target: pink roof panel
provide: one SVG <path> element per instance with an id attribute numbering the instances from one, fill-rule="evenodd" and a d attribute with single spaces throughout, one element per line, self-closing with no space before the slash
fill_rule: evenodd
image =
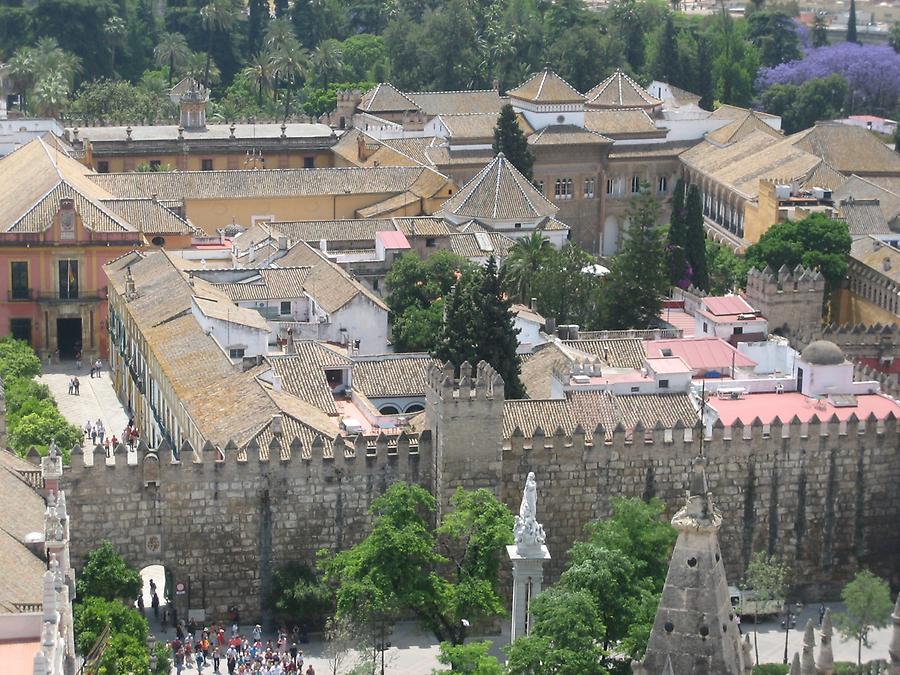
<path id="1" fill-rule="evenodd" d="M 706 338 L 689 338 L 669 340 L 660 340 L 648 341 L 644 343 L 648 357 L 678 356 L 693 370 L 718 370 L 734 367 L 755 367 L 757 363 L 739 352 L 725 341 L 720 338 L 710 337 Z M 663 350 L 669 350 L 666 354 Z"/>
<path id="2" fill-rule="evenodd" d="M 682 330 L 682 336 L 686 338 L 695 336 L 696 327 L 695 318 L 682 309 L 672 309 L 664 309 L 659 313 L 659 318 L 663 321 L 677 329 Z"/>
<path id="3" fill-rule="evenodd" d="M 807 423 L 815 415 L 824 422 L 836 414 L 840 421 L 846 421 L 854 412 L 859 420 L 864 420 L 873 412 L 878 420 L 885 419 L 892 410 L 895 416 L 900 416 L 900 404 L 888 397 L 878 394 L 856 395 L 857 406 L 836 407 L 826 400 L 817 400 L 796 392 L 780 394 L 772 393 L 750 394 L 741 399 L 719 399 L 715 397 L 708 398 L 708 404 L 716 410 L 723 424 L 729 426 L 739 419 L 747 426 L 757 417 L 765 424 L 769 424 L 777 416 L 782 422 L 787 423 L 796 415 L 802 423 Z"/>
<path id="4" fill-rule="evenodd" d="M 411 247 L 403 232 L 399 231 L 381 231 L 376 232 L 376 236 L 382 243 L 386 249 L 410 249 Z"/>
<path id="5" fill-rule="evenodd" d="M 723 296 L 705 297 L 702 301 L 710 313 L 716 316 L 731 315 L 754 312 L 753 308 L 740 296 L 731 295 L 729 296 Z"/>

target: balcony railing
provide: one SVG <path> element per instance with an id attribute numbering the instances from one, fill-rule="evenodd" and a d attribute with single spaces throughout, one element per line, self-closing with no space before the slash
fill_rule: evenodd
<path id="1" fill-rule="evenodd" d="M 14 288 L 8 291 L 8 300 L 13 302 L 20 301 L 30 301 L 34 300 L 35 290 L 28 288 Z"/>
<path id="2" fill-rule="evenodd" d="M 38 300 L 49 302 L 86 302 L 105 300 L 107 297 L 107 290 L 104 288 L 99 290 L 57 291 L 39 291 L 35 293 Z"/>

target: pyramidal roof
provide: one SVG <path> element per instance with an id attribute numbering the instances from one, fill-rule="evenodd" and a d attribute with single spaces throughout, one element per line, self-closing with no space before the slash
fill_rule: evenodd
<path id="1" fill-rule="evenodd" d="M 669 569 L 643 662 L 631 664 L 636 675 L 656 675 L 668 668 L 680 675 L 708 675 L 714 673 L 740 675 L 750 672 L 751 663 L 744 663 L 744 655 L 729 596 L 725 571 L 717 536 L 722 519 L 709 492 L 705 471 L 705 458 L 701 456 L 694 461 L 687 498 L 684 505 L 673 518 L 672 524 L 678 531 L 678 537 L 671 557 Z"/>
<path id="2" fill-rule="evenodd" d="M 612 75 L 591 89 L 585 96 L 587 100 L 586 105 L 590 107 L 603 108 L 651 108 L 661 105 L 662 101 L 652 96 L 642 87 L 618 68 Z"/>
<path id="3" fill-rule="evenodd" d="M 370 113 L 403 111 L 410 110 L 419 110 L 420 106 L 390 83 L 380 83 L 364 94 L 359 105 L 360 109 Z"/>
<path id="4" fill-rule="evenodd" d="M 537 219 L 555 215 L 559 209 L 544 197 L 511 163 L 501 152 L 460 190 L 443 204 L 441 212 L 464 218 L 507 219 Z"/>
<path id="5" fill-rule="evenodd" d="M 537 72 L 516 88 L 507 92 L 509 97 L 534 103 L 545 104 L 558 104 L 583 103 L 585 99 L 583 95 L 557 74 L 546 67 L 543 71 Z"/>

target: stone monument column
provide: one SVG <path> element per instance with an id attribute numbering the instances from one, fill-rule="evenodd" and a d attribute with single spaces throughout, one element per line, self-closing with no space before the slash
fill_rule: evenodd
<path id="1" fill-rule="evenodd" d="M 544 544 L 545 538 L 543 527 L 536 521 L 536 483 L 534 473 L 530 472 L 527 478 L 519 513 L 515 520 L 514 532 L 515 544 L 507 547 L 507 551 L 513 566 L 513 591 L 510 642 L 520 637 L 531 633 L 531 601 L 541 592 L 542 586 L 544 561 L 551 559 L 550 553 Z"/>

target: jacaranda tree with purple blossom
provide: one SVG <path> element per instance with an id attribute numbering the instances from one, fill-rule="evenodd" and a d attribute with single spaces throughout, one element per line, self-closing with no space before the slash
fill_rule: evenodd
<path id="1" fill-rule="evenodd" d="M 807 50 L 803 58 L 769 68 L 761 68 L 756 81 L 756 90 L 762 95 L 770 86 L 778 84 L 800 85 L 814 78 L 824 78 L 832 74 L 839 74 L 847 80 L 849 91 L 843 110 L 844 115 L 860 113 L 891 115 L 896 109 L 900 95 L 900 55 L 887 45 L 857 44 L 846 42 Z"/>

